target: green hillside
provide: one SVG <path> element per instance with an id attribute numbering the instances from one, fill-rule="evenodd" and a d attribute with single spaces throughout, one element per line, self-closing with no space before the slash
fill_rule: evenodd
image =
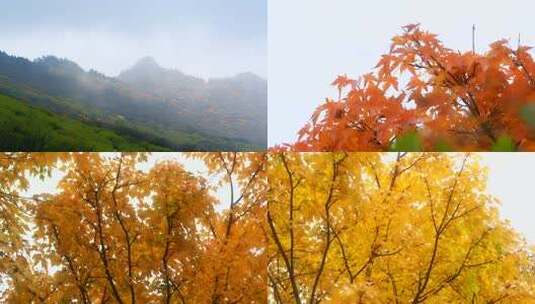
<path id="1" fill-rule="evenodd" d="M 166 148 L 143 141 L 136 140 L 128 136 L 122 135 L 115 132 L 78 121 L 43 110 L 35 108 L 23 102 L 0 94 L 0 150 L 5 151 L 156 151 L 167 150 Z"/>

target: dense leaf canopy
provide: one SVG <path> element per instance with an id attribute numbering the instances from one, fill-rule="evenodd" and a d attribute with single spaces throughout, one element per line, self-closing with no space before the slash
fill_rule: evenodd
<path id="1" fill-rule="evenodd" d="M 132 153 L 111 155 L 84 153 L 63 155 L 57 154 L 14 154 L 1 155 L 2 199 L 0 203 L 2 236 L 0 244 L 2 288 L 0 294 L 3 303 L 266 303 L 266 280 L 265 237 L 262 226 L 265 209 L 264 154 L 217 153 L 189 154 L 188 157 L 202 159 L 206 164 L 207 178 L 190 173 L 177 161 L 159 162 L 147 172 L 137 168 L 145 159 L 145 154 Z M 17 190 L 27 187 L 27 173 L 40 174 L 55 165 L 66 172 L 57 189 L 32 198 L 16 198 Z M 224 202 L 214 196 L 212 191 L 221 186 L 230 187 L 230 202 Z"/>
<path id="2" fill-rule="evenodd" d="M 392 39 L 390 52 L 382 56 L 374 71 L 357 79 L 352 79 L 344 75 L 338 77 L 333 83 L 339 91 L 338 99 L 328 99 L 315 110 L 309 123 L 300 130 L 298 141 L 290 147 L 297 151 L 386 151 L 390 150 L 405 151 L 510 151 L 515 150 L 530 151 L 535 150 L 535 62 L 526 46 L 511 48 L 505 39 L 492 43 L 488 52 L 480 54 L 473 50 L 462 53 L 445 47 L 438 39 L 436 35 L 420 29 L 419 25 L 408 25 L 403 28 L 404 32 Z"/>
<path id="3" fill-rule="evenodd" d="M 508 225 L 498 217 L 496 200 L 487 194 L 485 170 L 474 155 L 414 154 L 383 155 L 376 153 L 285 153 L 272 156 L 269 166 L 269 192 L 267 225 L 270 233 L 269 252 L 269 269 L 270 301 L 276 303 L 535 303 L 534 280 L 532 252 Z"/>

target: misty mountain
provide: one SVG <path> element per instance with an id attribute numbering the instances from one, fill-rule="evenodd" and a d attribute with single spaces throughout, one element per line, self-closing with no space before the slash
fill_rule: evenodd
<path id="1" fill-rule="evenodd" d="M 177 70 L 165 69 L 159 66 L 157 62 L 151 57 L 146 57 L 141 59 L 133 66 L 119 75 L 118 79 L 130 84 L 134 85 L 141 89 L 163 96 L 186 96 L 197 92 L 201 92 L 204 88 L 206 82 L 202 79 L 187 75 Z"/>
<path id="2" fill-rule="evenodd" d="M 187 75 L 176 70 L 161 68 L 153 58 L 144 58 L 117 77 L 109 77 L 92 70 L 86 71 L 72 61 L 51 56 L 42 57 L 33 61 L 0 52 L 0 93 L 24 100 L 29 101 L 32 105 L 123 130 L 130 133 L 141 134 L 145 137 L 159 137 L 158 144 L 167 143 L 172 149 L 197 150 L 225 150 L 259 149 L 266 146 L 267 120 L 267 85 L 266 81 L 252 74 L 243 74 L 228 78 L 206 80 Z"/>
<path id="3" fill-rule="evenodd" d="M 217 78 L 206 80 L 187 75 L 177 70 L 161 68 L 153 58 L 147 57 L 142 59 L 131 68 L 121 73 L 117 78 L 121 81 L 146 92 L 151 92 L 163 100 L 181 108 L 183 113 L 196 120 L 195 128 L 207 127 L 210 133 L 224 131 L 224 134 L 239 134 L 243 138 L 259 144 L 266 144 L 267 129 L 267 81 L 251 73 L 245 73 L 229 78 Z"/>

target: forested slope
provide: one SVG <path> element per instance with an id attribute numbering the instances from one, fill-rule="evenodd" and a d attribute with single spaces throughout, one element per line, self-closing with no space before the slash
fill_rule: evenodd
<path id="1" fill-rule="evenodd" d="M 30 106 L 24 102 L 0 94 L 0 150 L 5 151 L 160 151 L 168 149 L 145 141 L 137 140 L 129 136 L 119 134 L 115 132 L 68 118 L 40 109 Z"/>

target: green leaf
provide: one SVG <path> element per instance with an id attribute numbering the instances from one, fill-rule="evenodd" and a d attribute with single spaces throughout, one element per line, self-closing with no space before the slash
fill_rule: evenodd
<path id="1" fill-rule="evenodd" d="M 516 145 L 512 139 L 509 136 L 503 135 L 498 138 L 498 139 L 493 145 L 491 149 L 491 151 L 496 152 L 513 152 L 517 150 Z"/>
<path id="2" fill-rule="evenodd" d="M 522 108 L 520 111 L 520 115 L 522 118 L 530 127 L 535 128 L 535 103 L 531 103 L 523 107 Z"/>
<path id="3" fill-rule="evenodd" d="M 443 141 L 438 141 L 435 145 L 435 151 L 440 152 L 451 152 L 455 150 L 447 143 L 448 142 Z"/>
<path id="4" fill-rule="evenodd" d="M 396 152 L 417 152 L 422 151 L 422 144 L 421 140 L 419 136 L 416 132 L 411 132 L 402 136 L 395 140 L 390 149 L 391 151 Z"/>

